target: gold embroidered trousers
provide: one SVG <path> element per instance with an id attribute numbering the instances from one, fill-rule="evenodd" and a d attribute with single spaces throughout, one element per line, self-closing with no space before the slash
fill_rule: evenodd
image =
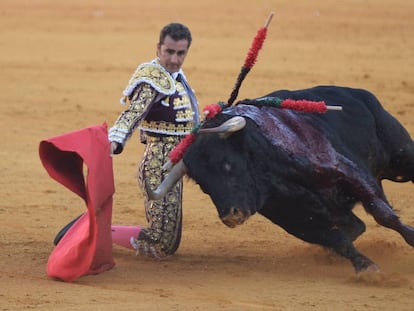
<path id="1" fill-rule="evenodd" d="M 180 243 L 182 226 L 182 197 L 183 183 L 181 179 L 167 194 L 163 199 L 154 201 L 149 201 L 146 197 L 145 204 L 146 217 L 148 222 L 148 228 L 142 229 L 138 238 L 138 242 L 145 245 L 141 251 L 156 257 L 162 257 L 175 253 Z M 179 136 L 167 136 L 157 137 L 147 136 L 147 142 L 142 161 L 139 168 L 138 180 L 145 195 L 146 195 L 146 184 L 154 190 L 161 183 L 168 173 L 161 169 L 164 163 L 168 162 L 168 154 L 182 138 Z"/>

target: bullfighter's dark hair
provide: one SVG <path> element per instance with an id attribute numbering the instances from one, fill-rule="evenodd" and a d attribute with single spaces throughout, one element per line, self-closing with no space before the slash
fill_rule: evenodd
<path id="1" fill-rule="evenodd" d="M 159 45 L 163 44 L 166 37 L 166 36 L 170 36 L 173 40 L 177 41 L 182 40 L 187 40 L 188 42 L 188 46 L 189 48 L 192 42 L 192 36 L 190 31 L 188 27 L 180 23 L 170 23 L 163 27 L 161 31 L 160 32 Z"/>

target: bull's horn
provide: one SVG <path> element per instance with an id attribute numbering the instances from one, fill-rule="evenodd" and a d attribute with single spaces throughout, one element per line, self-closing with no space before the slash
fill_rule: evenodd
<path id="1" fill-rule="evenodd" d="M 246 124 L 246 119 L 240 116 L 236 116 L 221 124 L 220 126 L 212 128 L 203 128 L 198 131 L 204 133 L 210 132 L 219 133 L 226 133 L 235 132 L 240 130 L 244 128 Z"/>
<path id="2" fill-rule="evenodd" d="M 187 171 L 187 169 L 183 161 L 184 160 L 180 160 L 171 170 L 167 176 L 163 181 L 158 187 L 156 190 L 151 190 L 151 186 L 145 180 L 147 194 L 149 199 L 152 200 L 158 200 L 164 198 L 167 193 L 177 182 L 177 181 L 185 175 Z"/>

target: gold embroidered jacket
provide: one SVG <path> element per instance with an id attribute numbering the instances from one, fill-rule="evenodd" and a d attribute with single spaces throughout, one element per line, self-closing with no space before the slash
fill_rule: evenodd
<path id="1" fill-rule="evenodd" d="M 127 141 L 138 126 L 144 134 L 152 135 L 157 134 L 177 136 L 183 136 L 189 133 L 199 123 L 199 114 L 197 101 L 194 94 L 187 81 L 182 70 L 175 74 L 176 79 L 169 73 L 155 60 L 154 61 L 140 65 L 133 74 L 123 92 L 123 98 L 121 98 L 121 103 L 125 103 L 129 105 L 127 109 L 123 111 L 116 121 L 113 127 L 109 131 L 108 140 L 118 142 L 124 146 Z"/>

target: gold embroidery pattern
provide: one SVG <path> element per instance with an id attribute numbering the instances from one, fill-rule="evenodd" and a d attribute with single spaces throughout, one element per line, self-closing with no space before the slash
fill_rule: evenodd
<path id="1" fill-rule="evenodd" d="M 193 111 L 190 109 L 186 109 L 183 111 L 178 111 L 176 114 L 176 121 L 179 122 L 188 121 L 193 120 Z"/>
<path id="2" fill-rule="evenodd" d="M 182 180 L 181 179 L 163 199 L 154 201 L 145 200 L 145 205 L 146 217 L 150 227 L 142 229 L 138 240 L 143 240 L 149 243 L 166 255 L 173 254 L 177 249 L 181 240 L 182 220 Z M 160 168 L 168 159 L 168 154 L 180 140 L 180 138 L 170 136 L 161 138 L 149 137 L 142 162 L 139 168 L 139 180 L 142 190 L 147 193 L 144 180 L 148 181 L 150 187 L 154 189 L 161 183 L 168 173 L 163 172 Z"/>
<path id="3" fill-rule="evenodd" d="M 144 63 L 139 66 L 133 74 L 122 94 L 127 97 L 131 95 L 134 90 L 140 83 L 144 82 L 149 84 L 156 90 L 161 93 L 166 95 L 170 95 L 174 93 L 176 89 L 175 83 L 173 79 L 169 73 L 160 65 L 155 63 Z"/>
<path id="4" fill-rule="evenodd" d="M 182 136 L 187 134 L 190 133 L 194 126 L 194 122 L 188 122 L 180 124 L 166 123 L 168 122 L 158 121 L 149 121 L 143 120 L 140 124 L 140 129 L 145 131 L 162 134 L 173 135 L 177 135 Z M 191 114 L 192 116 L 192 111 Z"/>
<path id="5" fill-rule="evenodd" d="M 181 82 L 176 81 L 176 87 L 178 95 L 181 95 L 175 97 L 173 103 L 174 110 L 176 110 L 184 108 L 191 107 L 191 104 L 190 99 L 183 86 Z"/>
<path id="6" fill-rule="evenodd" d="M 154 99 L 156 97 L 157 93 L 152 87 L 147 84 L 141 84 L 135 91 L 130 104 L 129 108 L 120 115 L 111 129 L 110 140 L 118 142 L 124 144 L 126 140 L 130 137 L 135 129 L 138 125 L 138 122 L 145 111 L 149 105 Z"/>

